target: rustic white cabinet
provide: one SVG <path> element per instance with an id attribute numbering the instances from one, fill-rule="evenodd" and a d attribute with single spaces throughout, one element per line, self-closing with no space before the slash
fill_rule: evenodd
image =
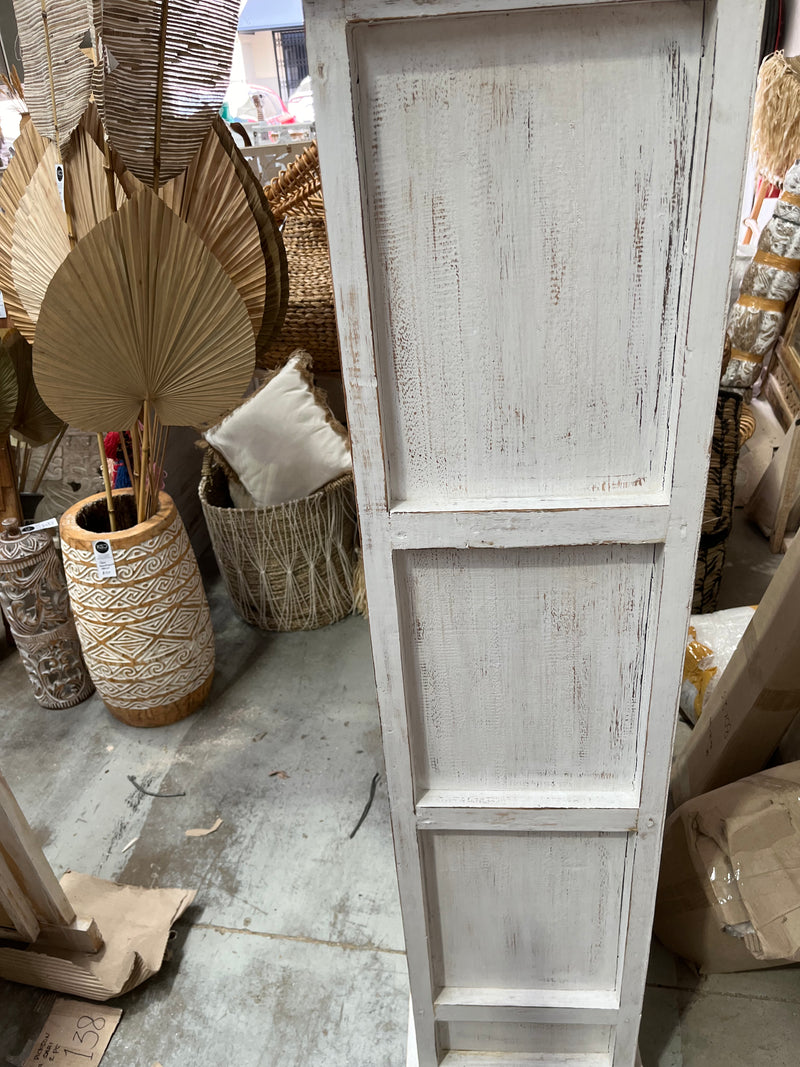
<path id="1" fill-rule="evenodd" d="M 365 564 L 419 1065 L 633 1065 L 647 960 L 673 728 L 703 497 L 761 20 L 762 0 L 632 2 L 492 0 L 306 0 L 307 29 Z"/>

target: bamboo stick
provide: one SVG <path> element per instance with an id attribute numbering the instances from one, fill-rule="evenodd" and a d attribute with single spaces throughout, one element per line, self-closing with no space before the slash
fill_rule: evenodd
<path id="1" fill-rule="evenodd" d="M 107 459 L 105 451 L 103 433 L 97 432 L 97 438 L 107 502 L 110 527 L 111 532 L 116 532 L 117 528 L 114 504 L 113 492 L 109 472 Z"/>
<path id="2" fill-rule="evenodd" d="M 134 487 L 134 473 L 131 459 L 128 452 L 125 436 L 125 432 L 124 431 L 120 433 L 120 440 L 125 464 L 131 486 Z"/>
<path id="3" fill-rule="evenodd" d="M 19 471 L 19 492 L 24 492 L 31 460 L 32 448 L 25 442 L 22 443 L 22 462 Z"/>
<path id="4" fill-rule="evenodd" d="M 144 412 L 141 457 L 141 474 L 140 499 L 138 511 L 138 522 L 143 522 L 147 517 L 147 490 L 148 480 L 151 476 L 150 465 L 151 435 L 151 422 L 149 401 L 145 399 L 143 407 Z"/>

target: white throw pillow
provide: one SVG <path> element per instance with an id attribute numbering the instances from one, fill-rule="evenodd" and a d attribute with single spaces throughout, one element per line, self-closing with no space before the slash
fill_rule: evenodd
<path id="1" fill-rule="evenodd" d="M 209 444 L 221 454 L 237 474 L 258 507 L 267 507 L 305 497 L 352 469 L 348 434 L 316 396 L 310 371 L 311 357 L 298 349 L 275 377 L 228 416 L 204 435 Z"/>

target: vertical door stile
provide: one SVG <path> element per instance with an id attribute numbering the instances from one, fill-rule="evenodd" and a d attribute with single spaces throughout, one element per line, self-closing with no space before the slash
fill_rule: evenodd
<path id="1" fill-rule="evenodd" d="M 704 494 L 763 0 L 427 0 L 304 0 L 378 694 L 412 999 L 411 1031 L 419 1066 L 633 1067 L 643 995 L 680 674 Z"/>

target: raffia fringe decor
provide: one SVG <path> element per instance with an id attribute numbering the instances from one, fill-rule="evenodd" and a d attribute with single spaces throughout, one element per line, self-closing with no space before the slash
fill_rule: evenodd
<path id="1" fill-rule="evenodd" d="M 115 717 L 133 726 L 156 726 L 178 721 L 195 711 L 209 694 L 214 672 L 214 639 L 209 610 L 197 564 L 175 504 L 166 493 L 160 493 L 158 510 L 147 521 L 115 533 L 92 533 L 78 521 L 93 508 L 105 508 L 105 494 L 90 497 L 67 510 L 59 523 L 65 570 L 76 623 L 86 663 L 99 694 Z M 99 579 L 94 556 L 94 543 L 105 540 L 111 547 L 117 572 L 114 578 Z M 129 490 L 118 490 L 114 495 L 119 515 L 125 498 L 133 500 Z"/>
<path id="2" fill-rule="evenodd" d="M 268 631 L 294 631 L 316 629 L 337 621 L 353 611 L 353 575 L 355 563 L 355 506 L 352 474 L 341 476 L 306 498 L 267 508 L 242 509 L 231 507 L 226 473 L 210 448 L 206 453 L 199 493 L 215 556 L 235 609 L 246 622 Z"/>

